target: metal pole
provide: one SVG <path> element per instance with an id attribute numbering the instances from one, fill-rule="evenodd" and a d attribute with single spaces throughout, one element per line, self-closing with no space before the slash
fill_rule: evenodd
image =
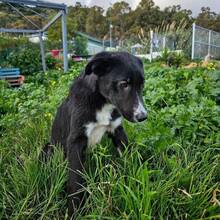
<path id="1" fill-rule="evenodd" d="M 66 16 L 66 12 L 64 9 L 62 12 L 62 32 L 63 48 L 63 54 L 64 68 L 64 72 L 67 72 L 68 70 L 68 55 L 67 40 L 67 27 Z"/>
<path id="2" fill-rule="evenodd" d="M 150 62 L 152 62 L 153 58 L 153 32 L 151 29 L 150 34 Z"/>
<path id="3" fill-rule="evenodd" d="M 211 49 L 211 32 L 213 31 L 209 30 L 209 34 L 208 45 L 208 55 L 210 55 Z"/>
<path id="4" fill-rule="evenodd" d="M 110 21 L 110 48 L 112 48 L 112 25 Z"/>
<path id="5" fill-rule="evenodd" d="M 42 31 L 44 31 L 44 32 L 48 30 L 49 27 L 59 19 L 62 15 L 62 11 L 60 11 L 51 19 L 53 20 L 51 20 L 43 27 Z"/>
<path id="6" fill-rule="evenodd" d="M 163 50 L 165 50 L 166 46 L 166 36 L 163 36 Z"/>
<path id="7" fill-rule="evenodd" d="M 191 58 L 193 61 L 194 57 L 195 43 L 195 31 L 196 25 L 197 24 L 193 23 L 192 28 L 192 47 Z"/>
<path id="8" fill-rule="evenodd" d="M 24 36 L 25 32 L 27 34 L 33 34 L 31 33 L 35 34 L 33 33 L 37 34 L 41 32 L 41 30 L 37 30 L 23 29 L 19 29 L 9 28 L 11 29 L 5 28 L 0 28 L 0 32 L 3 33 L 22 33 Z"/>
<path id="9" fill-rule="evenodd" d="M 1 0 L 1 2 L 9 3 L 13 4 L 17 4 L 32 5 L 37 7 L 48 8 L 60 10 L 66 10 L 66 6 L 65 4 L 61 4 L 49 2 L 40 1 L 26 0 Z"/>
<path id="10" fill-rule="evenodd" d="M 112 21 L 111 17 L 110 17 L 109 31 L 110 35 L 110 48 L 112 48 Z M 112 15 L 112 12 L 111 7 L 112 9 L 112 4 L 110 1 L 110 16 L 113 16 Z"/>
<path id="11" fill-rule="evenodd" d="M 102 41 L 103 45 L 103 52 L 105 49 L 105 42 L 104 37 Z"/>
<path id="12" fill-rule="evenodd" d="M 43 33 L 41 33 L 43 32 L 39 33 L 40 47 L 41 53 L 42 67 L 44 72 L 46 72 L 46 67 L 45 56 L 44 45 L 42 35 L 43 37 Z"/>

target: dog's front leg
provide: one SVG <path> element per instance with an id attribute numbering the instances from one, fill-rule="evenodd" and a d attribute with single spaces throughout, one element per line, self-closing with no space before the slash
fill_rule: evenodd
<path id="1" fill-rule="evenodd" d="M 110 134 L 111 140 L 112 138 L 113 143 L 116 147 L 119 153 L 120 154 L 121 154 L 125 147 L 126 146 L 128 145 L 128 139 L 123 127 L 121 126 L 120 126 L 116 128 L 113 133 Z"/>
<path id="2" fill-rule="evenodd" d="M 82 190 L 81 192 L 83 183 L 83 179 L 81 175 L 80 174 L 83 170 L 83 166 L 85 155 L 85 151 L 87 144 L 87 138 L 85 137 L 81 137 L 73 139 L 71 138 L 68 139 L 67 148 L 67 156 L 69 164 L 69 175 L 67 184 L 68 204 L 68 214 L 70 218 L 73 217 L 75 210 L 81 206 L 83 194 Z"/>

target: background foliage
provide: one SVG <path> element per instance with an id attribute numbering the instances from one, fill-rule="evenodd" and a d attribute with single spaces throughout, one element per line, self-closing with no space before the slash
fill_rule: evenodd
<path id="1" fill-rule="evenodd" d="M 128 38 L 137 40 L 140 33 L 141 29 L 147 34 L 150 29 L 156 29 L 160 31 L 164 30 L 164 27 L 168 27 L 172 26 L 173 31 L 181 27 L 186 30 L 190 27 L 193 21 L 202 26 L 209 29 L 220 32 L 220 14 L 211 11 L 210 7 L 202 7 L 200 13 L 194 18 L 190 9 L 182 9 L 178 4 L 161 9 L 157 6 L 155 4 L 153 0 L 141 0 L 138 6 L 134 10 L 127 2 L 121 1 L 115 3 L 105 11 L 104 9 L 98 6 L 88 7 L 83 5 L 78 2 L 73 6 L 68 6 L 68 16 L 67 20 L 68 38 L 71 40 L 74 36 L 74 32 L 77 31 L 85 32 L 100 39 L 107 38 L 109 39 L 109 23 L 112 22 L 113 28 L 112 35 L 113 33 L 113 39 L 118 40 L 123 40 Z M 28 28 L 32 29 L 36 27 L 27 22 L 24 22 L 22 18 L 18 16 L 7 4 L 0 3 L 0 26 L 8 28 Z M 35 9 L 45 17 L 43 18 L 22 7 L 17 8 L 40 27 L 47 23 L 49 18 L 55 14 L 54 10 L 40 9 Z M 61 39 L 61 23 L 59 20 L 52 29 L 50 27 L 48 34 L 50 40 L 56 41 Z"/>
<path id="2" fill-rule="evenodd" d="M 75 37 L 74 48 L 73 46 L 75 53 L 75 54 L 80 55 L 88 55 L 87 47 L 87 43 L 88 41 L 86 37 L 81 36 L 77 36 Z"/>

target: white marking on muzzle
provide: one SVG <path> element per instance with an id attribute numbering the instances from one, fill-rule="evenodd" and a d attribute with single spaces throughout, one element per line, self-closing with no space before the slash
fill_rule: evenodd
<path id="1" fill-rule="evenodd" d="M 134 117 L 134 120 L 137 121 L 138 121 L 138 116 L 141 115 L 147 115 L 147 112 L 143 105 L 143 104 L 140 99 L 138 95 L 138 104 L 134 109 L 134 115 L 133 113 Z"/>

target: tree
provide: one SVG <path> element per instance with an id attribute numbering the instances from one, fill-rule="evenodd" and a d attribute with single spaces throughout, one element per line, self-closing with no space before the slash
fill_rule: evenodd
<path id="1" fill-rule="evenodd" d="M 113 26 L 113 32 L 114 38 L 119 40 L 124 38 L 125 35 L 127 30 L 128 30 L 130 25 L 129 15 L 131 11 L 131 7 L 130 6 L 127 2 L 122 1 L 120 2 L 116 2 L 112 7 L 108 8 L 106 15 L 109 23 L 111 22 Z"/>
<path id="2" fill-rule="evenodd" d="M 220 32 L 220 14 L 216 14 L 216 13 L 211 11 L 209 7 L 202 7 L 200 12 L 196 19 L 196 24 L 200 25 L 200 26 Z"/>
<path id="3" fill-rule="evenodd" d="M 86 20 L 88 16 L 88 14 L 90 10 L 91 9 L 85 6 L 82 6 L 80 2 L 76 2 L 75 6 L 74 7 L 72 6 L 68 7 L 68 17 L 70 17 L 73 21 L 73 22 L 77 24 L 77 30 L 83 32 L 87 31 L 86 30 Z"/>
<path id="4" fill-rule="evenodd" d="M 32 24 L 26 20 L 25 20 L 23 16 L 22 16 L 11 7 L 8 5 L 4 3 L 0 3 L 0 27 L 9 28 L 13 28 L 32 29 L 36 29 L 36 27 Z M 12 4 L 14 7 L 24 14 L 26 18 L 27 18 L 33 22 L 39 27 L 42 28 L 43 26 L 47 21 L 41 17 L 36 14 L 32 11 L 27 8 L 25 8 L 16 4 Z M 40 8 L 36 8 L 35 11 L 38 13 L 43 14 L 47 14 L 51 11 L 49 10 Z"/>
<path id="5" fill-rule="evenodd" d="M 92 6 L 94 7 L 91 7 L 87 16 L 86 23 L 86 29 L 85 27 L 87 33 L 98 38 L 103 38 L 106 33 L 108 29 L 106 19 L 104 15 L 103 16 L 104 10 L 104 9 L 100 7 L 96 6 Z"/>
<path id="6" fill-rule="evenodd" d="M 141 1 L 138 6 L 139 9 L 149 10 L 153 8 L 155 5 L 154 1 L 152 0 L 141 0 Z"/>
<path id="7" fill-rule="evenodd" d="M 48 39 L 52 41 L 57 41 L 62 40 L 62 32 L 61 19 L 60 19 L 48 29 Z M 67 17 L 67 37 L 68 39 L 72 39 L 76 30 L 77 30 L 77 24 L 75 20 L 72 17 L 68 16 Z M 53 17 L 52 15 L 51 17 Z"/>
<path id="8" fill-rule="evenodd" d="M 154 2 L 151 0 L 142 0 L 139 4 L 135 11 L 135 16 L 136 16 L 134 25 L 132 26 L 135 27 L 136 25 L 136 31 L 138 31 L 137 35 L 141 30 L 144 32 L 148 32 L 152 29 L 153 29 L 160 24 L 161 24 L 163 19 L 162 14 L 159 8 L 160 7 L 155 6 Z"/>
<path id="9" fill-rule="evenodd" d="M 193 21 L 192 16 L 192 12 L 191 10 L 181 9 L 181 6 L 179 5 L 174 5 L 172 6 L 166 7 L 163 12 L 164 21 L 164 25 L 169 26 L 173 25 L 173 29 L 179 29 L 181 26 L 183 29 L 183 23 L 185 23 L 184 25 L 184 29 L 186 29 L 190 28 Z"/>
<path id="10" fill-rule="evenodd" d="M 87 46 L 88 41 L 86 37 L 80 36 L 76 36 L 75 39 L 74 46 L 74 50 L 76 55 L 88 55 Z"/>

